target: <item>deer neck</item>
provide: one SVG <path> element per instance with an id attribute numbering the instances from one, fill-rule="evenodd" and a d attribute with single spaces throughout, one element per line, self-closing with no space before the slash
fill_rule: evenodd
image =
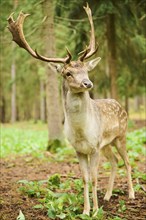
<path id="1" fill-rule="evenodd" d="M 89 112 L 90 102 L 90 98 L 89 93 L 88 91 L 80 93 L 73 93 L 70 91 L 68 91 L 66 98 L 66 105 L 65 107 L 67 115 L 76 114 L 84 114 Z"/>

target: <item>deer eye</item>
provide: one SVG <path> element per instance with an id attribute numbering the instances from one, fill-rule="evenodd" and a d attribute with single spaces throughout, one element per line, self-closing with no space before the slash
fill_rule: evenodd
<path id="1" fill-rule="evenodd" d="M 72 76 L 70 72 L 67 72 L 66 75 L 67 77 Z"/>

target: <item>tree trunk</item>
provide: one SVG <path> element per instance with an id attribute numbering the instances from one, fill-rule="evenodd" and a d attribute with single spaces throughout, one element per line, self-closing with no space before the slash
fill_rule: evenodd
<path id="1" fill-rule="evenodd" d="M 115 99 L 118 99 L 118 93 L 116 81 L 117 77 L 116 62 L 117 58 L 116 57 L 116 38 L 115 21 L 115 15 L 113 14 L 109 14 L 108 13 L 106 22 L 107 26 L 107 37 L 108 53 L 108 59 L 109 73 L 111 81 L 111 97 Z"/>
<path id="2" fill-rule="evenodd" d="M 55 75 L 48 66 L 47 64 L 46 67 L 47 77 L 46 82 L 46 86 L 47 116 L 48 125 L 49 137 L 49 141 L 48 150 L 54 140 L 59 139 L 62 135 L 61 110 L 62 108 L 60 102 L 59 88 L 58 84 L 57 73 Z M 54 20 L 53 22 L 54 14 L 54 9 L 53 0 L 45 0 L 43 4 L 44 15 L 46 16 L 46 19 L 44 23 L 44 31 L 43 36 L 44 34 L 44 40 L 46 47 L 46 53 L 45 55 L 49 57 L 55 57 L 55 45 L 54 26 Z"/>
<path id="3" fill-rule="evenodd" d="M 46 116 L 45 111 L 45 106 L 46 108 L 45 103 L 45 98 L 44 93 L 45 95 L 45 89 L 44 80 L 40 79 L 40 120 L 43 122 L 45 122 L 45 114 Z"/>
<path id="4" fill-rule="evenodd" d="M 13 41 L 12 46 L 12 52 L 13 56 L 12 57 L 11 72 L 12 87 L 11 92 L 11 123 L 14 123 L 16 120 L 17 115 L 16 106 L 16 66 L 15 59 L 15 55 L 14 50 L 15 52 L 15 45 Z M 14 0 L 14 11 L 17 8 L 18 4 L 18 0 Z"/>
<path id="5" fill-rule="evenodd" d="M 37 122 L 39 119 L 40 113 L 39 109 L 40 111 L 39 106 L 39 101 L 36 97 L 33 107 L 33 115 L 34 123 L 38 123 Z M 27 118 L 27 120 L 28 120 L 28 119 Z"/>
<path id="6" fill-rule="evenodd" d="M 12 82 L 11 97 L 11 123 L 14 123 L 16 120 L 16 80 L 15 82 L 16 78 L 16 69 L 15 58 L 14 54 L 15 46 L 13 42 L 12 48 L 12 52 L 13 56 L 11 68 L 11 78 Z"/>
<path id="7" fill-rule="evenodd" d="M 6 114 L 6 111 L 5 113 L 6 108 L 6 104 L 5 99 L 3 95 L 1 95 L 0 99 L 1 97 L 0 102 L 0 121 L 3 123 L 7 122 L 6 121 L 6 116 L 5 118 Z"/>
<path id="8" fill-rule="evenodd" d="M 142 101 L 141 96 L 137 95 L 134 97 L 134 109 L 137 113 L 140 109 L 140 105 L 141 107 Z"/>

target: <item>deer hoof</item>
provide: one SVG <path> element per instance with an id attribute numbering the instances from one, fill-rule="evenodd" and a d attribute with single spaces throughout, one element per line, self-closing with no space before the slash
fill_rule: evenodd
<path id="1" fill-rule="evenodd" d="M 130 191 L 132 192 L 129 192 L 129 199 L 135 199 L 135 195 L 134 191 Z"/>
<path id="2" fill-rule="evenodd" d="M 104 198 L 105 201 L 109 201 L 111 197 L 111 194 L 106 193 L 105 197 Z"/>
<path id="3" fill-rule="evenodd" d="M 84 210 L 83 213 L 84 214 L 89 216 L 89 211 L 88 210 Z"/>

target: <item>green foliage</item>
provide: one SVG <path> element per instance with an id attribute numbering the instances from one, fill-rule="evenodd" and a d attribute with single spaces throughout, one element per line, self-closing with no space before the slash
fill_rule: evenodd
<path id="1" fill-rule="evenodd" d="M 2 19 L 0 32 L 1 34 L 1 41 L 3 42 L 1 45 L 1 74 L 1 81 L 0 86 L 4 103 L 0 102 L 0 106 L 4 104 L 5 112 L 5 121 L 10 121 L 10 110 L 11 92 L 11 88 L 14 83 L 16 83 L 17 92 L 16 96 L 17 104 L 17 111 L 19 111 L 19 119 L 24 120 L 29 119 L 33 117 L 33 110 L 32 106 L 39 100 L 39 78 L 37 72 L 38 67 L 42 65 L 36 61 L 30 58 L 30 57 L 25 51 L 20 49 L 16 44 L 12 43 L 12 37 L 10 33 L 7 28 L 7 19 L 12 12 L 15 12 L 14 19 L 16 19 L 20 11 L 31 14 L 31 18 L 26 19 L 24 26 L 24 33 L 27 33 L 26 37 L 33 48 L 39 48 L 42 42 L 38 40 L 40 37 L 41 30 L 40 26 L 43 16 L 41 9 L 41 1 L 34 0 L 30 1 L 6 1 L 1 0 L 1 8 L 4 8 L 1 12 L 1 17 Z M 12 62 L 15 66 L 16 72 L 16 79 L 12 81 L 11 78 L 11 74 Z M 34 11 L 39 13 L 33 13 Z"/>
<path id="2" fill-rule="evenodd" d="M 47 130 L 33 130 L 33 129 L 29 124 L 30 128 L 19 128 L 18 126 L 14 127 L 2 127 L 1 130 L 1 157 L 4 157 L 11 154 L 13 155 L 17 154 L 21 155 L 22 154 L 26 154 L 31 153 L 34 155 L 35 155 L 39 156 L 39 152 L 41 152 L 45 151 L 47 144 L 48 137 L 48 133 Z M 22 126 L 24 125 L 22 124 L 21 124 Z"/>
<path id="3" fill-rule="evenodd" d="M 19 183 L 17 184 L 21 184 L 22 186 L 18 189 L 25 194 L 26 194 L 30 197 L 36 197 L 38 198 L 42 195 L 40 194 L 44 194 L 46 191 L 46 189 L 41 186 L 47 181 L 33 181 L 21 180 L 17 182 Z"/>
<path id="4" fill-rule="evenodd" d="M 112 193 L 113 193 L 114 196 L 120 195 L 124 195 L 124 191 L 121 189 L 114 189 Z"/>
<path id="5" fill-rule="evenodd" d="M 48 133 L 46 124 L 41 123 L 34 124 L 34 122 L 24 123 L 26 122 L 23 122 L 19 123 L 14 124 L 16 125 L 2 126 L 1 129 L 1 152 L 0 157 L 5 157 L 9 155 L 13 155 L 20 154 L 18 155 L 31 154 L 37 157 L 44 157 L 44 155 L 43 155 L 47 148 L 48 144 Z M 74 158 L 75 152 L 73 148 L 71 147 L 67 141 L 62 139 L 61 141 L 56 141 L 53 149 L 52 152 L 56 161 L 64 161 L 65 157 L 67 160 L 67 158 L 71 160 L 70 157 L 71 157 L 73 162 L 76 162 L 77 160 L 78 159 Z"/>
<path id="6" fill-rule="evenodd" d="M 142 180 L 145 181 L 146 181 L 146 174 L 142 172 L 138 171 L 140 170 L 135 169 L 133 174 L 133 178 L 137 178 Z"/>
<path id="7" fill-rule="evenodd" d="M 96 216 L 94 216 L 94 212 L 93 211 L 93 216 L 90 216 L 92 217 L 82 214 L 76 216 L 80 219 L 87 220 L 93 220 L 91 219 L 95 220 L 93 219 L 98 220 L 105 220 L 105 217 L 104 212 L 102 207 L 100 207 Z"/>
<path id="8" fill-rule="evenodd" d="M 57 219 L 55 218 L 72 220 L 76 218 L 79 219 L 89 220 L 94 219 L 100 220 L 104 219 L 104 213 L 102 207 L 99 210 L 96 217 L 90 217 L 86 215 L 81 214 L 83 207 L 83 184 L 81 180 L 74 180 L 69 178 L 66 180 L 62 181 L 60 176 L 59 174 L 55 174 L 51 176 L 50 176 L 48 180 L 44 181 L 33 181 L 21 180 L 17 183 L 22 185 L 19 189 L 22 193 L 26 194 L 30 197 L 34 197 L 38 198 L 38 204 L 33 207 L 33 208 L 38 209 L 43 209 L 47 210 L 47 216 L 51 219 Z M 76 191 L 74 192 L 70 191 L 70 187 Z"/>
<path id="9" fill-rule="evenodd" d="M 52 189 L 55 189 L 59 187 L 61 182 L 60 177 L 60 175 L 59 174 L 55 174 L 49 178 L 48 183 L 48 187 Z"/>
<path id="10" fill-rule="evenodd" d="M 146 132 L 145 128 L 137 130 L 136 130 L 132 132 L 129 132 L 127 135 L 127 148 L 129 152 L 128 154 L 129 154 L 131 161 L 132 162 L 134 163 L 134 161 L 139 160 L 141 159 L 141 155 L 145 156 L 146 152 L 144 146 L 143 146 L 146 142 Z"/>
<path id="11" fill-rule="evenodd" d="M 120 200 L 119 203 L 119 207 L 118 212 L 125 212 L 127 208 L 126 207 L 125 201 L 124 200 Z"/>
<path id="12" fill-rule="evenodd" d="M 107 3 L 107 1 L 103 1 L 102 3 L 101 1 L 98 9 L 98 13 L 101 15 L 109 13 L 109 14 L 116 13 L 116 8 L 113 3 L 112 1 L 108 1 Z"/>
<path id="13" fill-rule="evenodd" d="M 134 191 L 137 192 L 141 191 L 142 193 L 144 190 L 144 189 L 142 185 L 138 183 L 138 185 L 137 183 L 134 187 Z"/>
<path id="14" fill-rule="evenodd" d="M 108 220 L 126 220 L 124 217 L 124 219 L 117 216 L 113 218 L 109 218 Z"/>
<path id="15" fill-rule="evenodd" d="M 96 215 L 97 220 L 104 220 L 105 219 L 104 214 L 103 208 L 101 206 L 98 211 L 97 216 Z"/>
<path id="16" fill-rule="evenodd" d="M 38 204 L 32 207 L 35 209 L 43 209 L 47 211 L 47 215 L 49 219 L 65 219 L 72 220 L 76 219 L 91 220 L 104 220 L 106 219 L 105 215 L 106 213 L 104 212 L 102 207 L 99 208 L 97 215 L 93 217 L 94 213 L 94 211 L 91 216 L 91 217 L 84 214 L 81 214 L 83 209 L 83 185 L 82 181 L 77 179 L 73 180 L 68 177 L 67 179 L 63 180 L 62 179 L 60 175 L 61 174 L 55 174 L 51 176 L 50 176 L 48 180 L 40 181 L 33 181 L 21 180 L 17 183 L 22 185 L 18 188 L 23 194 L 27 194 L 30 197 L 36 197 L 38 200 Z M 119 203 L 119 207 L 118 211 L 121 212 L 125 212 L 126 210 L 126 205 L 124 200 L 120 200 Z M 122 220 L 118 217 L 113 217 L 115 218 L 108 218 L 108 220 Z"/>
<path id="17" fill-rule="evenodd" d="M 52 139 L 54 140 L 49 140 L 48 143 L 47 150 L 51 152 L 52 153 L 57 153 L 58 152 L 60 148 L 64 148 L 65 144 L 66 144 L 64 140 L 62 139 L 63 140 L 59 139 Z"/>
<path id="18" fill-rule="evenodd" d="M 134 128 L 135 122 L 132 120 L 128 120 L 128 128 Z"/>

